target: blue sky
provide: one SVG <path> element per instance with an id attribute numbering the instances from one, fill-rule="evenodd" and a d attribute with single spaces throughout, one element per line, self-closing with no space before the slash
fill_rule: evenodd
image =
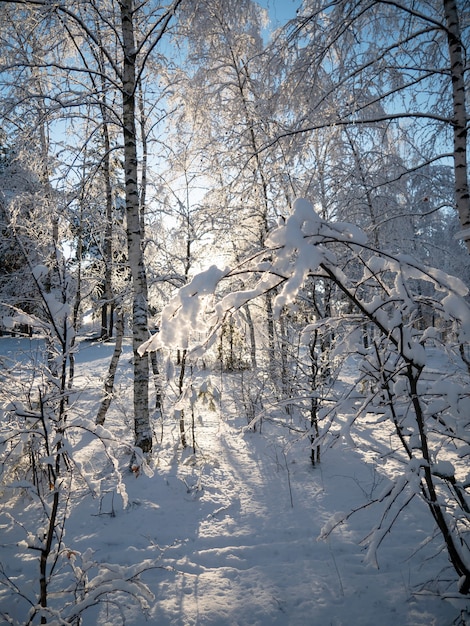
<path id="1" fill-rule="evenodd" d="M 296 16 L 296 9 L 301 5 L 301 0 L 257 0 L 260 5 L 268 8 L 273 22 L 272 26 L 275 27 L 284 23 Z"/>

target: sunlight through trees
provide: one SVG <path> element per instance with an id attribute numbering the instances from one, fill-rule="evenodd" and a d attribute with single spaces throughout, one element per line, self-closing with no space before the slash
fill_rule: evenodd
<path id="1" fill-rule="evenodd" d="M 66 539 L 66 529 L 81 500 L 96 498 L 115 515 L 114 493 L 129 510 L 129 480 L 159 474 L 159 456 L 172 447 L 179 466 L 203 467 L 201 433 L 208 414 L 261 438 L 282 438 L 275 462 L 288 477 L 289 505 L 295 510 L 295 477 L 287 460 L 292 449 L 314 474 L 344 444 L 357 451 L 386 485 L 323 524 L 319 534 L 326 540 L 365 511 L 370 518 L 363 542 L 366 563 L 376 563 L 383 544 L 418 500 L 433 527 L 429 542 L 449 563 L 433 575 L 433 593 L 456 602 L 470 594 L 469 413 L 470 394 L 470 200 L 468 166 L 468 126 L 470 6 L 458 0 L 400 1 L 300 0 L 285 10 L 277 0 L 148 0 L 92 1 L 6 0 L 0 4 L 0 420 L 1 497 L 9 520 L 1 528 L 25 531 L 16 557 L 22 564 L 37 556 L 37 570 L 24 586 L 8 563 L 1 561 L 0 614 L 10 623 L 79 623 L 91 607 L 118 606 L 114 587 L 128 595 L 130 605 L 150 615 L 156 598 L 145 572 L 160 567 L 150 560 L 119 565 L 98 561 Z M 85 381 L 83 353 L 90 344 L 111 349 L 107 363 Z M 2 341 L 16 336 L 40 347 L 32 360 L 2 352 Z M 203 498 L 204 470 L 186 493 Z M 14 599 L 20 618 L 12 618 L 2 598 Z M 100 460 L 94 473 L 88 450 L 94 449 Z"/>

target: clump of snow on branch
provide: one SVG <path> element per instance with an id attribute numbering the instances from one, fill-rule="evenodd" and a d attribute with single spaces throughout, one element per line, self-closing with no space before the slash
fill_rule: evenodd
<path id="1" fill-rule="evenodd" d="M 239 310 L 244 305 L 261 294 L 275 287 L 279 282 L 278 278 L 266 272 L 262 276 L 253 289 L 245 290 L 241 290 L 229 293 L 223 297 L 219 303 L 215 305 L 214 309 L 215 315 L 215 319 L 220 320 L 222 319 L 227 311 L 234 310 Z"/>
<path id="2" fill-rule="evenodd" d="M 334 224 L 321 219 L 309 201 L 304 199 L 297 199 L 294 203 L 292 215 L 287 218 L 286 222 L 273 230 L 267 239 L 266 245 L 277 251 L 272 265 L 271 271 L 286 278 L 281 291 L 276 297 L 274 303 L 274 314 L 278 316 L 284 306 L 289 305 L 295 298 L 302 287 L 309 273 L 315 272 L 322 263 L 336 264 L 336 255 L 324 245 L 330 240 L 354 242 L 361 244 L 367 241 L 364 233 L 357 228 L 349 224 L 340 223 Z"/>
<path id="3" fill-rule="evenodd" d="M 225 276 L 228 270 L 222 270 L 213 265 L 205 271 L 198 274 L 186 285 L 179 290 L 162 312 L 162 318 L 161 331 L 142 345 L 139 350 L 140 354 L 157 349 L 163 345 L 187 348 L 190 333 L 196 331 L 205 329 L 204 318 L 205 307 L 208 299 L 212 295 L 221 279 Z"/>

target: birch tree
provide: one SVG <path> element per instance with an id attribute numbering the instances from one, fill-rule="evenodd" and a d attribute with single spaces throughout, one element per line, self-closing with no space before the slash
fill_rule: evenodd
<path id="1" fill-rule="evenodd" d="M 449 54 L 452 89 L 453 113 L 452 121 L 453 131 L 454 153 L 455 197 L 455 204 L 458 211 L 462 230 L 461 237 L 465 242 L 470 252 L 470 194 L 468 176 L 468 147 L 467 143 L 468 129 L 468 114 L 466 105 L 469 88 L 465 78 L 465 66 L 464 51 L 468 46 L 468 41 L 464 41 L 460 23 L 459 11 L 456 0 L 443 0 L 443 4 Z"/>
<path id="2" fill-rule="evenodd" d="M 47 99 L 54 97 L 61 110 L 66 111 L 87 103 L 95 105 L 97 109 L 111 111 L 113 123 L 121 128 L 124 168 L 126 229 L 127 235 L 127 254 L 132 283 L 132 318 L 134 357 L 134 411 L 135 445 L 147 453 L 152 449 L 152 433 L 150 425 L 148 392 L 149 366 L 147 357 L 138 356 L 137 348 L 148 336 L 147 282 L 144 257 L 139 186 L 139 165 L 136 98 L 138 85 L 145 77 L 146 65 L 168 28 L 181 0 L 175 0 L 167 4 L 142 3 L 138 6 L 131 0 L 116 3 L 110 0 L 99 5 L 68 2 L 51 6 L 46 0 L 28 0 L 24 2 L 8 0 L 7 5 L 11 5 L 17 10 L 10 15 L 14 19 L 21 19 L 24 11 L 34 18 L 30 23 L 36 28 L 56 29 L 68 45 L 64 58 L 53 59 L 54 65 L 60 73 L 56 83 L 47 95 Z M 120 102 L 106 103 L 101 91 L 111 83 L 120 95 Z M 94 76 L 93 89 L 83 78 Z M 35 59 L 29 61 L 29 67 L 34 67 Z"/>
<path id="3" fill-rule="evenodd" d="M 224 210 L 217 223 L 230 243 L 218 254 L 240 256 L 246 249 L 263 247 L 266 234 L 274 218 L 273 200 L 280 190 L 282 177 L 279 156 L 275 149 L 262 152 L 261 147 L 267 142 L 269 121 L 273 118 L 275 77 L 269 71 L 262 31 L 267 22 L 267 13 L 250 0 L 233 3 L 220 0 L 201 4 L 195 12 L 186 10 L 186 35 L 192 44 L 188 58 L 187 76 L 183 82 L 188 122 L 197 124 L 197 131 L 200 136 L 198 149 L 211 188 L 205 199 L 205 203 Z M 258 338 L 260 346 L 265 342 L 265 362 L 275 365 L 274 355 L 276 336 L 271 307 L 272 293 L 265 296 L 264 313 L 265 322 L 264 331 Z M 252 311 L 247 307 L 244 312 L 251 346 L 251 363 L 256 363 L 256 341 L 252 323 Z"/>
<path id="4" fill-rule="evenodd" d="M 434 163 L 447 164 L 452 158 L 454 173 L 454 206 L 459 213 L 462 241 L 468 241 L 468 223 L 469 207 L 466 130 L 467 125 L 466 96 L 467 89 L 463 51 L 468 47 L 467 6 L 451 1 L 416 2 L 411 8 L 408 3 L 380 1 L 352 3 L 346 0 L 332 5 L 307 1 L 303 3 L 297 19 L 288 26 L 286 48 L 292 47 L 293 68 L 311 67 L 310 74 L 317 78 L 311 84 L 313 98 L 310 115 L 295 117 L 286 134 L 299 133 L 306 137 L 325 127 L 352 128 L 364 137 L 364 146 L 368 146 L 366 134 L 370 129 L 386 123 L 388 131 L 405 151 L 407 171 L 411 173 Z M 403 180 L 407 172 L 394 172 Z M 393 172 L 387 172 L 390 182 L 394 181 Z M 328 81 L 323 81 L 323 75 L 328 75 Z"/>

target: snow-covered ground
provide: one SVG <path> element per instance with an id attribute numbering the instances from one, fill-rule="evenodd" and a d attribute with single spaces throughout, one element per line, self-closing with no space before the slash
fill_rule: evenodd
<path id="1" fill-rule="evenodd" d="M 458 624 L 465 601 L 453 604 L 434 593 L 436 577 L 449 567 L 445 553 L 436 553 L 437 541 L 429 541 L 433 528 L 427 508 L 415 497 L 378 550 L 378 569 L 364 563 L 364 541 L 381 512 L 373 507 L 363 509 L 323 540 L 318 537 L 334 515 L 364 505 L 380 492 L 387 479 L 379 466 L 364 460 L 365 449 L 344 441 L 324 453 L 321 464 L 315 468 L 310 464 L 308 442 L 266 419 L 261 433 L 247 430 L 243 410 L 231 401 L 236 376 L 213 377 L 223 397 L 215 412 L 202 402 L 195 407 L 196 456 L 179 445 L 178 428 L 170 414 L 154 425 L 158 441 L 149 468 L 137 477 L 128 471 L 129 445 L 132 441 L 130 345 L 126 342 L 116 383 L 116 396 L 104 426 L 117 440 L 112 447 L 127 496 L 121 498 L 115 476 L 110 478 L 112 463 L 92 434 L 79 431 L 74 434 L 75 456 L 88 480 L 88 492 L 84 485 L 73 491 L 63 538 L 69 552 L 54 584 L 59 586 L 61 570 L 65 580 L 71 565 L 84 567 L 85 561 L 113 564 L 115 586 L 123 592 L 83 612 L 83 625 L 135 625 L 326 626 L 444 626 Z M 4 569 L 21 593 L 33 598 L 38 584 L 38 554 L 18 546 L 33 519 L 33 503 L 25 499 L 22 511 L 14 510 L 4 493 L 0 518 L 0 558 Z M 102 384 L 114 345 L 82 341 L 77 357 L 76 394 L 70 420 L 96 415 Z M 148 608 L 140 609 L 128 593 L 131 583 L 119 585 L 119 573 L 144 563 L 141 578 L 152 594 L 147 594 Z M 15 624 L 24 623 L 26 600 L 0 588 L 0 613 L 10 613 Z M 0 338 L 0 355 L 13 357 L 21 349 L 23 361 L 39 341 Z M 455 575 L 448 569 L 449 591 L 455 591 Z"/>

